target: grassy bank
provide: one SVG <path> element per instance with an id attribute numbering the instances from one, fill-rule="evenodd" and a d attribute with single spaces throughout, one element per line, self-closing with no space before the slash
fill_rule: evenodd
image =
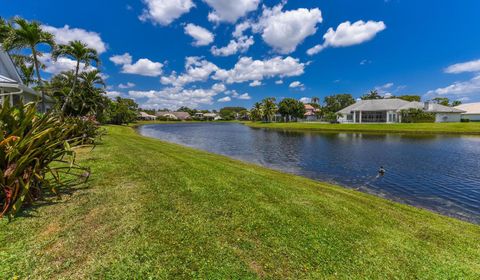
<path id="1" fill-rule="evenodd" d="M 140 279 L 153 278 L 253 279 L 260 278 L 279 279 L 284 278 L 397 279 L 478 279 L 480 275 L 480 227 L 426 211 L 395 203 L 365 194 L 240 162 L 223 157 L 139 136 L 129 127 L 108 127 L 104 142 L 92 152 L 83 151 L 80 156 L 82 164 L 92 166 L 93 177 L 86 187 L 62 196 L 60 201 L 50 200 L 42 206 L 31 209 L 12 222 L 0 221 L 0 280 L 15 276 L 39 279 L 128 278 L 135 276 Z"/>
<path id="2" fill-rule="evenodd" d="M 251 127 L 258 128 L 264 128 L 288 130 L 305 131 L 334 132 L 361 132 L 384 133 L 400 133 L 423 134 L 467 134 L 480 135 L 480 123 L 431 123 L 409 124 L 333 124 L 311 123 L 273 123 L 247 122 L 245 124 Z"/>

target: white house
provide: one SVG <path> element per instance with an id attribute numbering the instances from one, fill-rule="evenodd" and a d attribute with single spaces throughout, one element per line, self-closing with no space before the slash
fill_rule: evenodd
<path id="1" fill-rule="evenodd" d="M 411 109 L 421 109 L 427 112 L 435 114 L 435 122 L 461 122 L 461 114 L 465 112 L 459 109 L 428 102 L 411 102 L 393 98 L 391 99 L 361 100 L 352 105 L 340 110 L 338 120 L 341 123 L 398 123 L 402 122 L 401 117 L 401 111 Z"/>
<path id="2" fill-rule="evenodd" d="M 455 107 L 457 109 L 465 111 L 466 112 L 462 114 L 462 119 L 467 119 L 471 121 L 480 121 L 480 102 L 478 103 L 469 103 L 460 105 Z"/>
<path id="3" fill-rule="evenodd" d="M 157 119 L 157 116 L 151 115 L 145 112 L 139 112 L 139 114 L 138 118 L 141 120 L 153 121 Z"/>
<path id="4" fill-rule="evenodd" d="M 0 104 L 3 104 L 4 98 L 9 97 L 11 105 L 17 104 L 22 98 L 24 103 L 41 100 L 41 95 L 29 87 L 25 86 L 12 60 L 8 54 L 3 50 L 0 44 Z M 51 108 L 55 101 L 46 95 L 45 106 L 47 110 Z"/>

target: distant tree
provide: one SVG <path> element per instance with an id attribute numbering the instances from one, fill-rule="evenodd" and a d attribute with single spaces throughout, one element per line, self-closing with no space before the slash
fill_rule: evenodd
<path id="1" fill-rule="evenodd" d="M 336 94 L 338 95 L 333 95 L 325 97 L 324 101 L 325 105 L 322 109 L 325 113 L 331 112 L 335 113 L 355 103 L 355 99 L 353 98 L 351 94 Z"/>
<path id="2" fill-rule="evenodd" d="M 240 112 L 245 111 L 246 111 L 246 108 L 242 107 L 223 107 L 225 108 L 221 108 L 219 113 L 223 120 L 233 120 L 239 117 L 240 116 Z"/>
<path id="3" fill-rule="evenodd" d="M 292 98 L 286 98 L 279 102 L 278 109 L 278 111 L 282 116 L 287 123 L 293 119 L 296 120 L 299 118 L 303 118 L 305 113 L 305 110 L 304 103 Z"/>
<path id="4" fill-rule="evenodd" d="M 379 94 L 377 90 L 374 90 L 370 91 L 370 92 L 366 94 L 361 97 L 362 100 L 368 100 L 383 99 L 383 97 Z"/>
<path id="5" fill-rule="evenodd" d="M 194 116 L 198 111 L 196 109 L 192 109 L 188 107 L 184 106 L 181 107 L 176 111 L 181 112 L 186 112 L 190 114 L 192 116 Z"/>
<path id="6" fill-rule="evenodd" d="M 451 104 L 452 107 L 454 107 L 458 106 L 462 104 L 462 101 L 456 100 L 457 101 L 453 101 Z"/>
<path id="7" fill-rule="evenodd" d="M 312 97 L 311 100 L 311 104 L 319 104 L 320 100 L 320 98 L 318 97 Z"/>
<path id="8" fill-rule="evenodd" d="M 115 101 L 110 104 L 110 118 L 112 123 L 120 125 L 123 124 L 127 124 L 133 122 L 137 119 L 138 109 L 138 105 L 133 101 L 135 100 L 117 97 Z"/>
<path id="9" fill-rule="evenodd" d="M 403 123 L 431 123 L 435 122 L 435 115 L 436 114 L 427 112 L 423 111 L 425 110 L 412 108 L 413 109 L 403 110 L 401 112 L 401 118 Z"/>
<path id="10" fill-rule="evenodd" d="M 396 98 L 411 102 L 420 102 L 421 100 L 421 96 L 415 95 L 403 95 L 396 97 Z"/>
<path id="11" fill-rule="evenodd" d="M 40 64 L 39 57 L 43 54 L 36 48 L 40 45 L 44 45 L 53 48 L 55 44 L 53 35 L 42 30 L 40 23 L 35 21 L 30 22 L 24 19 L 18 17 L 13 20 L 12 29 L 9 31 L 7 36 L 3 40 L 3 46 L 6 51 L 29 49 L 32 55 L 33 63 L 37 77 L 37 84 L 40 88 L 42 93 L 42 111 L 45 112 L 45 94 L 43 88 L 43 81 L 40 72 Z"/>
<path id="12" fill-rule="evenodd" d="M 449 106 L 450 102 L 451 101 L 447 98 L 441 97 L 437 97 L 433 99 L 432 100 L 432 101 L 438 104 L 445 106 Z"/>
<path id="13" fill-rule="evenodd" d="M 276 99 L 273 97 L 269 97 L 262 100 L 262 118 L 267 122 L 271 122 L 273 119 L 277 111 Z"/>

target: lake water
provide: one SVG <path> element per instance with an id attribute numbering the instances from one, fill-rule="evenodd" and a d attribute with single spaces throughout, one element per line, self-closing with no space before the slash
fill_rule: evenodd
<path id="1" fill-rule="evenodd" d="M 415 135 L 385 134 L 291 132 L 263 129 L 254 129 L 240 124 L 224 123 L 200 123 L 190 124 L 147 125 L 139 128 L 139 132 L 143 135 L 196 148 L 265 166 L 271 168 L 341 185 L 347 187 L 357 189 L 400 202 L 432 210 L 447 215 L 480 224 L 480 136 Z M 385 176 L 379 177 L 377 173 L 380 166 L 384 166 L 387 171 Z"/>

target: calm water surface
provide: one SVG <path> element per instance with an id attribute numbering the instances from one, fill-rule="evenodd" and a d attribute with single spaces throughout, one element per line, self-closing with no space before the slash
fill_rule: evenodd
<path id="1" fill-rule="evenodd" d="M 392 134 L 325 133 L 289 132 L 261 129 L 254 129 L 240 124 L 220 123 L 147 125 L 138 128 L 142 135 L 201 149 L 318 180 L 330 182 L 371 193 L 397 201 L 424 208 L 480 224 L 480 136 L 441 136 L 437 135 L 419 136 Z M 376 171 L 383 165 L 387 171 L 386 176 L 378 177 Z"/>

